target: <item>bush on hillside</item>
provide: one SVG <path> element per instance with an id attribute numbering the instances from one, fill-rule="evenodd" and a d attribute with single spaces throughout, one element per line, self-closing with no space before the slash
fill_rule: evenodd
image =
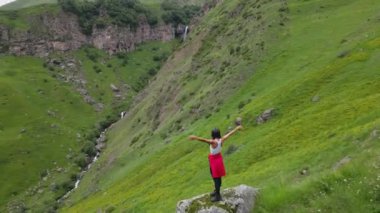
<path id="1" fill-rule="evenodd" d="M 148 72 L 149 75 L 154 76 L 157 72 L 158 71 L 154 68 L 150 68 Z"/>
<path id="2" fill-rule="evenodd" d="M 84 153 L 85 153 L 89 156 L 91 156 L 91 157 L 96 155 L 97 151 L 95 147 L 95 144 L 94 143 L 90 141 L 86 141 L 81 151 Z"/>
<path id="3" fill-rule="evenodd" d="M 100 123 L 99 121 L 99 131 L 102 131 L 111 126 L 111 124 L 115 123 L 118 119 L 119 118 L 117 114 L 112 114 L 114 115 L 108 115 L 104 121 L 103 119 Z"/>
<path id="4" fill-rule="evenodd" d="M 84 48 L 84 52 L 86 53 L 86 57 L 92 61 L 94 62 L 98 62 L 96 61 L 98 60 L 100 56 L 98 52 L 96 50 L 92 49 L 94 47 L 86 46 Z"/>
<path id="5" fill-rule="evenodd" d="M 157 55 L 153 56 L 153 58 L 152 59 L 157 62 L 162 61 L 160 62 L 166 61 L 166 60 L 168 57 L 168 53 L 165 52 L 160 55 Z"/>
<path id="6" fill-rule="evenodd" d="M 127 27 L 130 27 L 135 30 L 143 16 L 150 25 L 155 25 L 159 22 L 158 17 L 153 14 L 148 8 L 137 0 L 98 0 L 90 1 L 86 0 L 82 1 L 74 0 L 58 0 L 59 4 L 64 11 L 72 13 L 79 17 L 79 24 L 84 34 L 91 35 L 94 27 L 99 28 L 104 28 L 110 24 Z M 171 23 L 175 26 L 182 24 L 186 25 L 190 23 L 191 18 L 201 13 L 201 7 L 193 5 L 188 5 L 182 6 L 172 0 L 166 0 L 160 5 L 163 11 L 162 20 L 166 23 Z"/>
<path id="7" fill-rule="evenodd" d="M 161 4 L 161 8 L 164 10 L 164 14 L 162 15 L 162 19 L 167 23 L 171 23 L 177 26 L 178 24 L 182 24 L 186 25 L 190 23 L 191 18 L 197 15 L 200 15 L 201 11 L 201 9 L 199 6 L 191 5 L 180 6 L 178 3 L 174 1 L 166 0 Z"/>
<path id="8" fill-rule="evenodd" d="M 100 0 L 91 1 L 65 0 L 58 0 L 59 3 L 63 10 L 75 14 L 79 17 L 79 23 L 82 29 L 83 33 L 90 35 L 94 26 L 99 28 L 103 28 L 109 24 L 114 24 L 120 26 L 128 26 L 134 29 L 138 26 L 138 21 L 142 16 L 146 17 L 149 24 L 154 25 L 158 23 L 158 19 L 142 4 L 136 0 L 114 0 L 110 1 Z"/>
<path id="9" fill-rule="evenodd" d="M 86 157 L 82 155 L 79 156 L 75 158 L 75 162 L 81 169 L 82 167 L 82 169 L 86 167 L 88 163 Z"/>
<path id="10" fill-rule="evenodd" d="M 62 188 L 63 189 L 68 192 L 68 191 L 72 190 L 75 186 L 75 182 L 71 180 L 66 180 L 68 181 L 63 182 L 61 186 Z"/>
<path id="11" fill-rule="evenodd" d="M 105 213 L 110 213 L 115 211 L 116 209 L 116 207 L 112 205 L 108 206 L 107 206 L 105 210 Z"/>
<path id="12" fill-rule="evenodd" d="M 40 177 L 43 178 L 47 176 L 48 176 L 48 170 L 44 169 L 46 170 L 41 171 L 40 173 Z"/>
<path id="13" fill-rule="evenodd" d="M 101 73 L 102 71 L 102 70 L 99 66 L 95 65 L 94 64 L 93 68 L 96 73 Z"/>

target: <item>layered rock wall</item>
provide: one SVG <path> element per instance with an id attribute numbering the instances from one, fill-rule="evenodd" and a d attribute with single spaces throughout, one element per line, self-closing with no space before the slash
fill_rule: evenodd
<path id="1" fill-rule="evenodd" d="M 29 29 L 18 29 L 3 25 L 0 25 L 0 51 L 16 55 L 33 55 L 43 57 L 54 51 L 61 51 L 61 52 L 79 49 L 82 45 L 91 45 L 104 50 L 111 54 L 119 52 L 128 52 L 134 50 L 137 44 L 147 41 L 155 40 L 168 41 L 175 37 L 174 28 L 170 25 L 158 25 L 153 27 L 148 24 L 144 19 L 140 20 L 139 25 L 134 31 L 127 27 L 122 27 L 111 25 L 101 29 L 94 27 L 92 35 L 86 35 L 82 33 L 81 28 L 75 15 L 62 12 L 55 14 L 48 13 L 32 16 L 28 20 Z"/>

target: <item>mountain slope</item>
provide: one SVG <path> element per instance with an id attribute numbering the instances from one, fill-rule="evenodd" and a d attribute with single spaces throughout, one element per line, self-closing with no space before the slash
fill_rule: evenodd
<path id="1" fill-rule="evenodd" d="M 137 51 L 127 55 L 110 56 L 104 52 L 89 47 L 83 48 L 79 51 L 63 54 L 54 54 L 48 58 L 42 59 L 28 56 L 20 57 L 1 55 L 0 80 L 1 84 L 0 101 L 1 106 L 0 111 L 0 145 L 1 149 L 0 164 L 1 173 L 0 179 L 4 185 L 0 191 L 0 211 L 12 211 L 16 208 L 30 208 L 36 211 L 46 211 L 54 206 L 54 202 L 74 186 L 77 175 L 95 153 L 95 141 L 100 131 L 112 122 L 118 119 L 119 113 L 127 108 L 131 102 L 132 97 L 147 84 L 149 79 L 155 75 L 161 62 L 154 58 L 170 54 L 176 41 L 164 43 L 160 42 L 151 42 L 139 46 Z M 110 85 L 114 85 L 119 91 L 114 91 Z"/>
<path id="2" fill-rule="evenodd" d="M 1 84 L 0 101 L 1 105 L 0 114 L 0 142 L 1 150 L 0 165 L 1 173 L 0 178 L 4 186 L 0 190 L 0 212 L 27 211 L 47 212 L 56 211 L 63 196 L 74 187 L 84 170 L 104 144 L 98 142 L 99 133 L 120 118 L 120 113 L 128 108 L 134 96 L 145 87 L 156 74 L 162 64 L 177 45 L 175 34 L 181 37 L 181 29 L 176 29 L 177 24 L 186 24 L 192 16 L 201 13 L 199 6 L 190 6 L 184 1 L 172 8 L 164 9 L 160 6 L 161 1 L 152 2 L 146 1 L 147 6 L 134 1 L 128 4 L 124 1 L 100 1 L 96 3 L 87 0 L 77 4 L 81 0 L 67 1 L 62 4 L 48 4 L 30 7 L 25 1 L 19 0 L 7 11 L 1 11 L 0 36 L 0 78 Z M 160 17 L 168 14 L 164 22 Z M 204 0 L 197 0 L 196 4 L 201 4 Z M 36 0 L 35 5 L 45 2 Z M 179 15 L 175 21 L 173 14 Z M 176 13 L 184 8 L 185 12 Z M 135 14 L 130 16 L 129 11 Z M 85 29 L 88 34 L 83 34 Z"/>
<path id="3" fill-rule="evenodd" d="M 0 10 L 16 10 L 33 6 L 43 4 L 55 4 L 58 2 L 55 0 L 36 0 L 32 1 L 26 0 L 17 0 L 13 2 L 12 2 L 1 7 L 0 6 Z"/>
<path id="4" fill-rule="evenodd" d="M 154 80 L 135 102 L 135 107 L 130 110 L 129 116 L 118 123 L 109 134 L 108 148 L 94 167 L 85 177 L 80 187 L 67 201 L 63 212 L 79 212 L 111 209 L 130 212 L 160 212 L 173 211 L 178 200 L 213 190 L 207 160 L 208 147 L 199 143 L 187 141 L 187 135 L 194 134 L 207 137 L 212 127 L 219 126 L 224 133 L 236 117 L 242 116 L 245 129 L 229 140 L 224 148 L 227 177 L 223 179 L 223 187 L 245 184 L 261 188 L 261 196 L 256 210 L 260 212 L 308 212 L 313 211 L 344 212 L 379 211 L 379 156 L 380 74 L 378 70 L 380 54 L 379 19 L 380 4 L 373 0 L 355 1 L 264 1 L 232 0 L 222 2 L 205 17 L 197 28 L 191 30 L 191 36 L 181 49 L 170 58 Z M 263 125 L 256 125 L 256 117 L 268 108 L 275 108 L 275 116 Z"/>

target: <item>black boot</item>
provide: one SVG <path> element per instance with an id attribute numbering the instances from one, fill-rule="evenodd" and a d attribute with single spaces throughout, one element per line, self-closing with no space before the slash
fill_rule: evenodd
<path id="1" fill-rule="evenodd" d="M 212 197 L 211 198 L 211 202 L 215 202 L 223 200 L 222 199 L 220 193 L 214 193 L 216 194 Z"/>
<path id="2" fill-rule="evenodd" d="M 216 190 L 214 190 L 214 191 L 210 193 L 210 197 L 214 197 L 216 194 Z"/>

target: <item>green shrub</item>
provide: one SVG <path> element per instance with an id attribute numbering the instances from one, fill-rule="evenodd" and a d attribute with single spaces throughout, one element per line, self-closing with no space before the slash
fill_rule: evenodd
<path id="1" fill-rule="evenodd" d="M 161 59 L 161 57 L 156 55 L 157 56 L 153 56 L 153 60 L 156 61 L 160 61 Z"/>
<path id="2" fill-rule="evenodd" d="M 87 166 L 87 161 L 85 156 L 81 155 L 77 157 L 76 156 L 75 162 L 79 167 L 83 169 L 84 168 Z"/>
<path id="3" fill-rule="evenodd" d="M 70 12 L 76 14 L 79 18 L 79 23 L 82 29 L 83 33 L 90 35 L 92 32 L 93 26 L 100 28 L 104 28 L 106 25 L 111 23 L 120 26 L 129 26 L 133 29 L 137 28 L 139 16 L 144 15 L 147 19 L 148 23 L 154 25 L 158 23 L 158 19 L 153 15 L 154 13 L 150 12 L 148 8 L 136 0 L 118 0 L 106 1 L 102 0 L 88 1 L 66 0 L 58 0 L 59 5 L 61 6 L 64 11 Z M 106 16 L 100 16 L 101 12 L 106 14 Z"/>
<path id="4" fill-rule="evenodd" d="M 128 54 L 124 52 L 120 52 L 116 54 L 117 58 L 122 59 L 128 59 Z"/>
<path id="5" fill-rule="evenodd" d="M 186 5 L 181 7 L 177 2 L 166 0 L 161 4 L 161 8 L 165 11 L 162 16 L 162 19 L 167 23 L 171 23 L 175 25 L 182 24 L 186 25 L 190 23 L 191 18 L 197 15 L 200 15 L 202 9 L 198 6 L 192 5 Z"/>
<path id="6" fill-rule="evenodd" d="M 43 178 L 47 176 L 48 174 L 48 170 L 42 170 L 44 171 L 40 172 L 40 177 Z"/>
<path id="7" fill-rule="evenodd" d="M 93 68 L 96 73 L 98 73 L 102 72 L 101 68 L 96 65 L 94 65 Z"/>
<path id="8" fill-rule="evenodd" d="M 117 207 L 110 205 L 112 206 L 107 206 L 105 210 L 105 213 L 109 213 L 114 212 L 114 211 L 116 208 Z"/>
<path id="9" fill-rule="evenodd" d="M 246 103 L 244 101 L 240 101 L 242 102 L 239 102 L 238 107 L 238 109 L 242 109 L 245 105 Z"/>
<path id="10" fill-rule="evenodd" d="M 118 120 L 118 116 L 114 114 L 115 115 L 108 115 L 105 120 L 104 120 L 100 122 L 99 123 L 99 131 L 102 131 L 107 128 L 113 123 L 114 123 Z"/>
<path id="11" fill-rule="evenodd" d="M 90 141 L 86 141 L 81 151 L 84 153 L 85 153 L 89 156 L 95 156 L 97 152 L 96 147 L 95 149 L 95 145 L 94 143 Z"/>
<path id="12" fill-rule="evenodd" d="M 157 72 L 158 71 L 154 68 L 150 68 L 152 69 L 149 69 L 148 74 L 152 76 L 156 74 Z"/>
<path id="13" fill-rule="evenodd" d="M 63 189 L 67 192 L 71 190 L 75 187 L 75 182 L 71 180 L 66 180 L 68 181 L 63 182 L 61 186 L 62 188 Z"/>
<path id="14" fill-rule="evenodd" d="M 98 62 L 97 61 L 100 56 L 97 52 L 93 51 L 91 51 L 87 48 L 85 49 L 86 55 L 88 58 L 89 59 L 94 62 Z"/>

